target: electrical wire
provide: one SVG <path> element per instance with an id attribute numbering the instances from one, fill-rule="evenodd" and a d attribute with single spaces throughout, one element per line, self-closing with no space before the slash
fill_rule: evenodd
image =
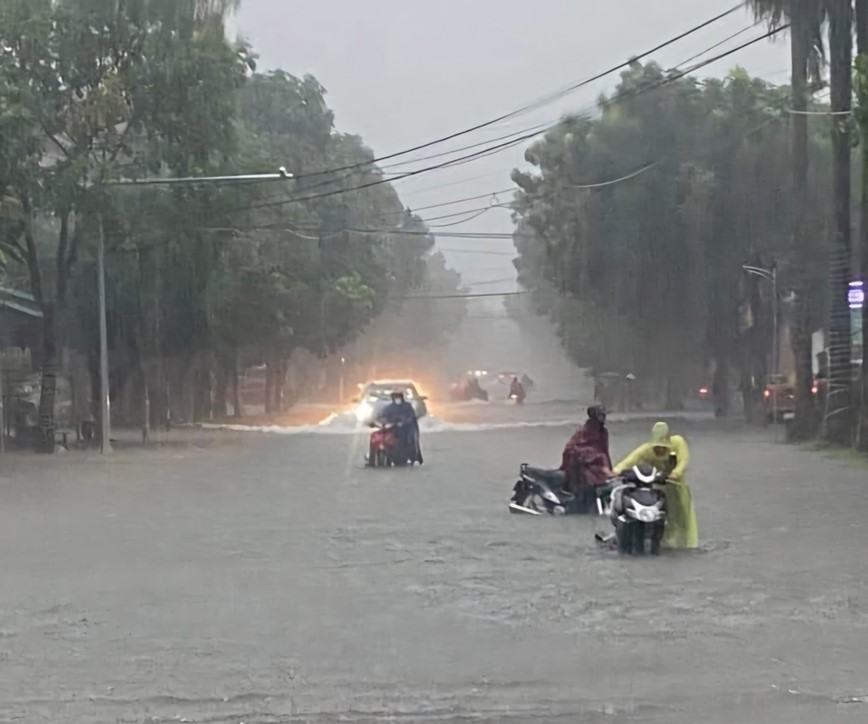
<path id="1" fill-rule="evenodd" d="M 243 211 L 281 206 L 296 203 L 302 203 L 340 195 L 398 181 L 432 171 L 473 161 L 511 148 L 526 140 L 537 136 L 564 122 L 560 121 L 542 130 L 535 130 L 513 139 L 459 158 L 409 171 L 392 179 L 378 179 L 352 187 L 341 189 L 335 189 L 317 194 L 255 204 L 231 211 L 239 210 Z M 626 93 L 617 95 L 608 101 L 610 105 L 640 96 L 671 84 L 689 74 L 764 40 L 768 39 L 789 28 L 786 24 L 771 29 L 759 36 L 738 46 L 707 59 L 677 73 L 671 73 L 653 84 Z"/>
<path id="2" fill-rule="evenodd" d="M 520 108 L 489 120 L 416 146 L 366 161 L 335 168 L 300 174 L 295 178 L 302 178 L 325 175 L 365 167 L 422 150 L 454 139 L 521 115 L 553 102 L 581 88 L 627 67 L 631 64 L 657 52 L 713 24 L 742 9 L 744 5 L 740 3 L 727 10 L 623 62 L 609 68 L 581 81 L 571 84 L 560 90 L 548 94 Z"/>
<path id="3" fill-rule="evenodd" d="M 455 299 L 476 298 L 505 297 L 524 295 L 529 293 L 533 290 L 522 290 L 520 291 L 493 293 L 480 293 L 458 294 L 430 295 L 413 295 L 401 297 L 402 299 L 409 300 Z"/>

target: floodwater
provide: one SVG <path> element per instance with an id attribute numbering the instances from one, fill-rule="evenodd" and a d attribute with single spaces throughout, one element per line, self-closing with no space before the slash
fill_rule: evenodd
<path id="1" fill-rule="evenodd" d="M 0 720 L 28 722 L 194 722 L 263 724 L 267 722 L 666 722 L 856 723 L 868 720 L 868 545 L 866 470 L 770 441 L 767 432 L 720 428 L 688 419 L 678 425 L 692 443 L 692 478 L 703 543 L 701 552 L 632 561 L 594 547 L 593 531 L 606 528 L 600 519 L 510 517 L 506 508 L 518 463 L 555 464 L 570 427 L 553 426 L 443 431 L 424 437 L 426 466 L 411 470 L 363 470 L 364 436 L 207 433 L 225 436 L 225 446 L 117 454 L 110 463 L 74 454 L 51 461 L 26 458 L 0 477 L 0 543 L 4 552 L 0 612 Z M 625 451 L 646 434 L 647 422 L 612 424 L 613 454 Z"/>

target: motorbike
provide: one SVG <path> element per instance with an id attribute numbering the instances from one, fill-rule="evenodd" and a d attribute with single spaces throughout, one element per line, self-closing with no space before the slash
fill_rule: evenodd
<path id="1" fill-rule="evenodd" d="M 598 509 L 606 511 L 614 527 L 614 541 L 620 553 L 627 555 L 658 555 L 665 528 L 667 512 L 665 493 L 659 487 L 667 483 L 666 473 L 648 464 L 639 464 L 598 491 Z M 599 542 L 608 543 L 613 538 L 597 536 Z"/>
<path id="2" fill-rule="evenodd" d="M 404 467 L 415 463 L 416 457 L 406 450 L 402 449 L 398 435 L 398 428 L 404 423 L 385 423 L 381 421 L 375 421 L 370 424 L 373 429 L 369 442 L 369 452 L 366 456 L 366 465 L 373 468 L 396 467 Z"/>
<path id="3" fill-rule="evenodd" d="M 593 488 L 586 485 L 578 495 L 565 490 L 566 475 L 562 470 L 556 469 L 551 470 L 532 467 L 525 463 L 520 465 L 519 480 L 515 483 L 509 509 L 512 514 L 539 515 L 548 514 L 555 515 L 588 514 L 597 506 L 597 510 L 602 513 L 601 503 L 595 503 L 596 495 Z"/>

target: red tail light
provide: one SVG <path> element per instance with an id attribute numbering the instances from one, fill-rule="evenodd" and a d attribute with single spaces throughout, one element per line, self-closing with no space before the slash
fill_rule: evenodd
<path id="1" fill-rule="evenodd" d="M 765 389 L 764 392 L 764 398 L 768 399 L 769 398 L 771 397 L 771 392 L 769 389 Z"/>
<path id="2" fill-rule="evenodd" d="M 816 395 L 818 392 L 818 387 L 816 384 L 812 386 L 812 393 Z"/>

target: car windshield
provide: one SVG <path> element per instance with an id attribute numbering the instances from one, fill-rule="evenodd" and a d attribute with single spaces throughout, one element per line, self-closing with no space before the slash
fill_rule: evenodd
<path id="1" fill-rule="evenodd" d="M 413 384 L 403 382 L 394 384 L 381 384 L 381 383 L 369 385 L 365 393 L 365 397 L 375 397 L 379 399 L 387 399 L 394 391 L 398 390 L 404 393 L 405 399 L 410 400 L 418 398 L 418 394 Z"/>

